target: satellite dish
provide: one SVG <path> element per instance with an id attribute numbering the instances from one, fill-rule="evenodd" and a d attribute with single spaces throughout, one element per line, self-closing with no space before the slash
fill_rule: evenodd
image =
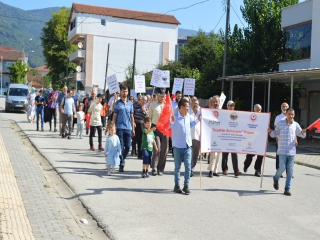
<path id="1" fill-rule="evenodd" d="M 78 42 L 78 48 L 81 49 L 83 48 L 83 43 L 82 42 Z"/>
<path id="2" fill-rule="evenodd" d="M 81 66 L 77 66 L 76 69 L 77 72 L 81 72 Z"/>

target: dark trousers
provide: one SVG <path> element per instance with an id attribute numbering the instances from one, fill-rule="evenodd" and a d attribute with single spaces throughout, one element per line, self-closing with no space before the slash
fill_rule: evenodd
<path id="1" fill-rule="evenodd" d="M 106 117 L 105 116 L 101 116 L 102 127 L 105 128 L 106 126 Z"/>
<path id="2" fill-rule="evenodd" d="M 90 126 L 90 128 L 89 143 L 91 148 L 93 145 L 93 137 L 95 133 L 95 130 L 94 129 L 96 128 L 98 132 L 98 139 L 99 147 L 102 147 L 102 127 L 100 126 Z"/>
<path id="3" fill-rule="evenodd" d="M 163 172 L 165 168 L 167 155 L 169 146 L 169 137 L 162 134 L 160 131 L 157 130 L 153 133 L 155 133 L 155 139 L 157 147 L 159 151 L 157 153 L 153 147 L 153 152 L 151 168 L 153 169 L 157 169 L 159 171 Z M 152 124 L 152 128 L 153 127 L 156 125 Z"/>
<path id="4" fill-rule="evenodd" d="M 72 126 L 73 116 L 72 114 L 70 115 L 63 113 L 62 116 L 62 123 L 61 134 L 68 134 L 70 136 L 71 136 Z M 66 129 L 66 125 L 68 126 Z M 68 130 L 68 133 L 67 132 Z"/>
<path id="5" fill-rule="evenodd" d="M 194 169 L 197 163 L 198 158 L 200 151 L 200 141 L 196 140 L 197 139 L 192 139 L 192 152 L 191 167 L 192 171 Z"/>
<path id="6" fill-rule="evenodd" d="M 261 167 L 263 159 L 263 156 L 260 156 L 258 155 L 255 162 L 254 169 L 259 172 L 261 172 Z M 252 162 L 253 158 L 256 155 L 247 154 L 246 157 L 244 164 L 244 168 L 249 168 Z"/>
<path id="7" fill-rule="evenodd" d="M 51 121 L 53 116 L 54 120 L 54 129 L 56 129 L 56 125 L 57 119 L 56 109 L 54 108 L 48 108 L 48 112 L 49 126 L 50 130 L 52 129 L 51 125 L 52 125 Z"/>
<path id="8" fill-rule="evenodd" d="M 228 157 L 229 153 L 222 153 L 222 171 L 228 171 Z M 239 172 L 238 165 L 238 158 L 236 153 L 231 153 L 232 163 L 234 172 L 235 174 L 238 170 Z"/>
<path id="9" fill-rule="evenodd" d="M 278 148 L 278 144 L 276 142 L 276 171 L 279 167 L 279 155 L 277 153 Z"/>
<path id="10" fill-rule="evenodd" d="M 138 145 L 138 158 L 140 157 L 141 159 L 142 155 L 141 145 L 142 141 L 142 135 L 144 124 L 142 123 L 136 123 L 135 131 L 135 135 L 132 139 L 132 152 L 137 152 L 136 149 L 136 145 Z"/>
<path id="11" fill-rule="evenodd" d="M 131 140 L 132 132 L 131 130 L 123 129 L 118 129 L 118 127 L 116 131 L 119 138 L 122 150 L 122 153 L 120 157 L 120 168 L 124 168 L 125 164 L 125 159 L 130 149 L 131 144 Z"/>

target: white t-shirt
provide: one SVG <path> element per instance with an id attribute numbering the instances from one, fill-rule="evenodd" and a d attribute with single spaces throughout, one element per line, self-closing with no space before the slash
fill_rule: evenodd
<path id="1" fill-rule="evenodd" d="M 100 126 L 102 125 L 101 120 L 101 115 L 103 107 L 100 103 L 98 104 L 97 105 L 94 101 L 90 106 L 88 113 L 91 113 L 90 122 L 90 126 Z"/>
<path id="2" fill-rule="evenodd" d="M 84 112 L 82 111 L 78 111 L 77 114 L 77 124 L 85 123 L 84 122 Z"/>
<path id="3" fill-rule="evenodd" d="M 280 114 L 276 117 L 274 122 L 274 126 L 276 126 L 280 120 L 282 120 L 286 118 L 286 115 L 285 115 L 282 113 Z"/>

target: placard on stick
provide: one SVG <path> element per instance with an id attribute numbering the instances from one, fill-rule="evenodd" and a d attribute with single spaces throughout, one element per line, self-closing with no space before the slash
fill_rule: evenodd
<path id="1" fill-rule="evenodd" d="M 195 92 L 195 79 L 191 78 L 185 78 L 184 85 L 184 95 L 187 95 L 194 96 Z"/>
<path id="2" fill-rule="evenodd" d="M 135 75 L 134 77 L 135 85 L 134 83 L 135 89 L 135 93 L 144 93 L 146 92 L 145 81 L 145 76 L 143 75 Z"/>
<path id="3" fill-rule="evenodd" d="M 106 80 L 108 85 L 109 93 L 112 94 L 116 92 L 120 92 L 120 90 L 116 75 L 117 74 L 113 74 L 113 75 L 107 77 Z"/>

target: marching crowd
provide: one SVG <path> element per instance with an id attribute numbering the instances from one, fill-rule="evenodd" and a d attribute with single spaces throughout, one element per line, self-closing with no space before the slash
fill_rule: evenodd
<path id="1" fill-rule="evenodd" d="M 41 89 L 37 96 L 33 87 L 28 95 L 29 105 L 27 116 L 29 122 L 36 121 L 36 130 L 44 131 L 44 122 L 49 122 L 49 131 L 59 132 L 61 137 L 71 139 L 75 124 L 77 124 L 76 136 L 82 139 L 84 130 L 89 137 L 90 150 L 95 151 L 92 137 L 98 136 L 98 150 L 103 151 L 106 159 L 107 174 L 110 175 L 115 171 L 115 167 L 119 166 L 119 172 L 123 172 L 125 168 L 125 161 L 131 147 L 131 155 L 143 160 L 141 178 L 147 178 L 151 176 L 162 176 L 165 170 L 168 151 L 171 149 L 174 157 L 174 192 L 190 194 L 189 184 L 190 178 L 195 175 L 194 170 L 200 155 L 200 131 L 201 111 L 197 97 L 182 96 L 180 91 L 175 92 L 171 105 L 172 113 L 169 117 L 172 139 L 157 128 L 161 114 L 165 107 L 166 99 L 165 89 L 159 89 L 157 94 L 143 96 L 139 94 L 136 101 L 131 95 L 130 98 L 128 86 L 120 85 L 120 92 L 115 92 L 107 103 L 104 94 L 97 94 L 93 90 L 90 97 L 88 93 L 80 104 L 75 87 L 70 90 L 64 86 L 60 94 L 55 87 L 45 98 Z M 299 124 L 294 121 L 295 112 L 285 101 L 281 106 L 281 113 L 276 118 L 274 124 L 275 129 L 267 129 L 271 137 L 276 138 L 277 157 L 276 162 L 276 173 L 273 178 L 274 189 L 279 190 L 279 180 L 285 170 L 286 172 L 285 195 L 290 196 L 291 183 L 293 177 L 294 157 L 296 153 L 297 137 L 306 137 L 306 129 L 302 130 Z M 221 154 L 221 165 L 223 175 L 228 175 L 228 159 L 229 153 L 211 152 L 208 156 L 208 176 L 212 178 L 214 176 L 219 177 L 218 168 Z M 216 95 L 208 99 L 208 105 L 204 108 L 219 109 L 220 103 L 220 97 Z M 238 157 L 236 153 L 231 153 L 234 176 L 241 176 L 238 164 Z M 263 156 L 256 156 L 254 167 L 256 176 L 260 178 Z M 244 163 L 243 171 L 247 172 L 255 155 L 247 154 Z M 180 189 L 180 169 L 183 161 L 185 167 L 184 176 L 184 188 Z M 235 110 L 235 103 L 231 99 L 227 104 L 227 110 Z M 262 107 L 258 104 L 254 104 L 254 112 L 262 112 Z M 102 144 L 102 131 L 107 135 L 104 148 Z M 57 116 L 59 120 L 59 125 L 57 129 Z M 149 176 L 149 166 L 151 171 Z"/>

